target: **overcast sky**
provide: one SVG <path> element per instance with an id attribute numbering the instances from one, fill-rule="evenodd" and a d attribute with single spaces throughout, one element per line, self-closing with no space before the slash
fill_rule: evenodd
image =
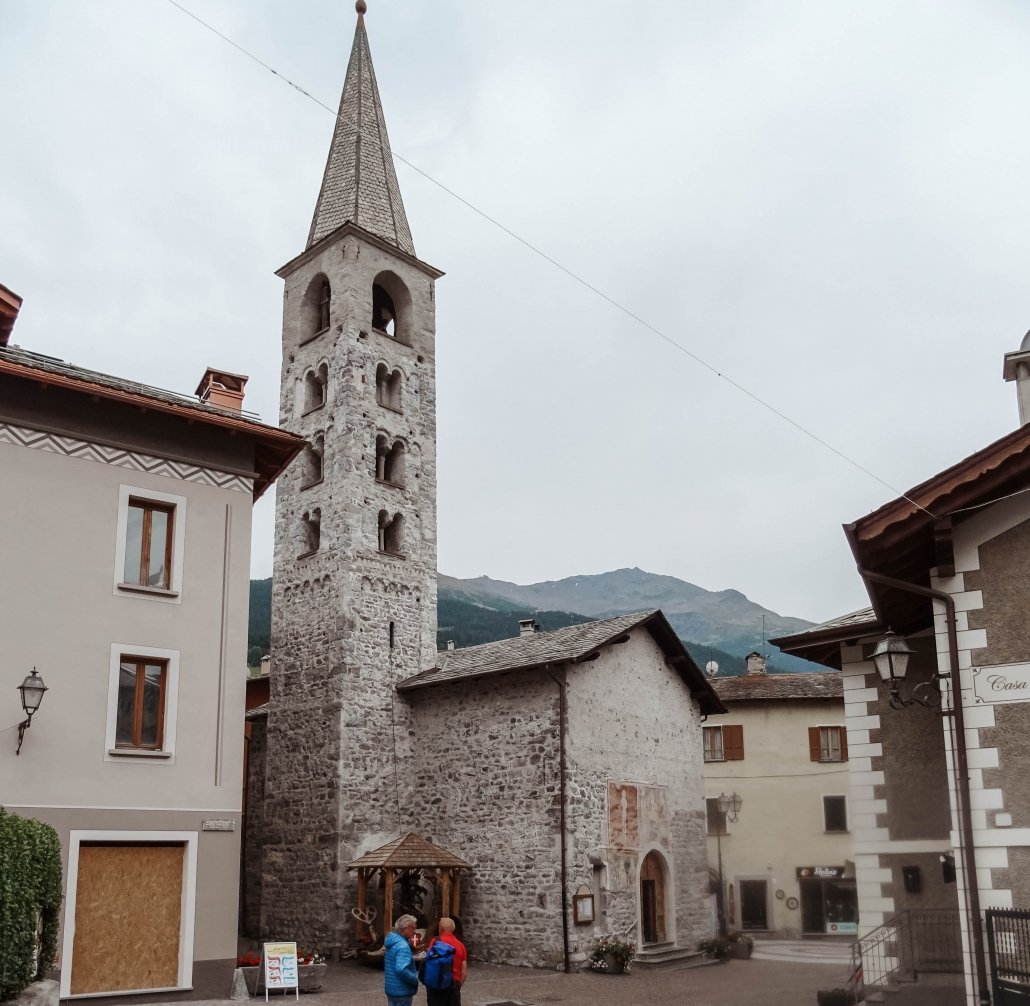
<path id="1" fill-rule="evenodd" d="M 901 492 L 1016 427 L 1015 389 L 1001 380 L 1002 354 L 1017 349 L 1030 320 L 1030 4 L 1013 2 L 802 2 L 557 0 L 553 3 L 368 0 L 367 28 L 394 151 Z M 821 620 L 867 604 L 840 527 L 898 495 L 794 429 L 474 213 L 401 162 L 397 171 L 418 256 L 448 273 L 438 284 L 439 569 L 455 576 L 487 575 L 525 583 L 634 565 L 716 589 L 733 587 L 780 613 Z M 208 364 L 251 375 L 246 406 L 277 423 L 282 285 L 273 270 L 303 250 L 334 122 L 331 115 L 163 0 L 0 0 L 0 281 L 26 298 L 13 341 L 83 366 L 190 393 Z M 354 5 L 342 0 L 181 0 L 186 7 L 335 108 L 355 27 Z M 271 575 L 272 494 L 255 508 L 253 575 Z"/>

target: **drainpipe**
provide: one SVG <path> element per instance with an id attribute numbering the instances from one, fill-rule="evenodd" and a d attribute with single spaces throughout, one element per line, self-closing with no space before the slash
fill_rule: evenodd
<path id="1" fill-rule="evenodd" d="M 566 683 L 561 681 L 548 671 L 548 675 L 558 687 L 559 703 L 559 758 L 560 780 L 560 844 L 561 866 L 561 901 L 564 969 L 565 973 L 571 973 L 570 942 L 568 920 L 568 859 L 566 813 L 566 783 L 567 767 L 566 744 L 567 718 L 567 704 Z"/>
<path id="2" fill-rule="evenodd" d="M 974 853 L 970 801 L 969 776 L 959 669 L 957 631 L 954 599 L 947 593 L 870 571 L 859 565 L 857 570 L 863 579 L 902 591 L 928 597 L 939 601 L 945 606 L 951 683 L 952 687 L 955 734 L 956 784 L 960 796 L 959 816 L 962 841 L 962 859 L 966 882 L 967 899 L 977 990 L 980 1003 L 989 1006 L 990 1002 L 985 966 L 980 903 Z"/>

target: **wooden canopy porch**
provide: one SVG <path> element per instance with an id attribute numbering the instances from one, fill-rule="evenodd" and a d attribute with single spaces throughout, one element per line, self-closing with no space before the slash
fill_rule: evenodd
<path id="1" fill-rule="evenodd" d="M 358 873 L 357 907 L 354 914 L 357 919 L 367 918 L 367 903 L 370 880 L 380 874 L 383 899 L 382 927 L 387 932 L 394 923 L 394 888 L 406 875 L 418 875 L 437 888 L 439 912 L 428 923 L 433 924 L 441 917 L 452 917 L 459 914 L 461 893 L 461 871 L 470 870 L 471 866 L 459 857 L 427 841 L 414 833 L 410 833 L 365 854 L 347 865 L 347 869 Z"/>

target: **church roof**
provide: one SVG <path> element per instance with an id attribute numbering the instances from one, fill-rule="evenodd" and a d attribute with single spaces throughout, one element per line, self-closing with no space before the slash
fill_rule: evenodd
<path id="1" fill-rule="evenodd" d="M 362 869 L 388 868 L 399 869 L 433 867 L 453 867 L 471 869 L 470 864 L 451 853 L 433 844 L 414 833 L 410 833 L 369 852 L 348 864 L 348 869 Z"/>
<path id="2" fill-rule="evenodd" d="M 843 693 L 841 673 L 834 671 L 817 671 L 783 674 L 748 674 L 711 680 L 714 690 L 724 702 L 842 699 Z"/>
<path id="3" fill-rule="evenodd" d="M 633 629 L 644 626 L 664 651 L 667 661 L 680 675 L 698 701 L 702 714 L 726 712 L 705 676 L 697 666 L 660 610 L 654 609 L 566 627 L 546 632 L 535 632 L 508 639 L 438 653 L 438 665 L 400 682 L 397 691 L 410 691 L 454 681 L 472 679 L 511 671 L 535 669 L 564 664 L 584 662 L 593 658 L 601 647 L 620 641 Z"/>
<path id="4" fill-rule="evenodd" d="M 413 257 L 415 252 L 401 197 L 364 23 L 364 3 L 359 0 L 357 25 L 332 141 L 307 243 L 308 248 L 349 221 Z"/>

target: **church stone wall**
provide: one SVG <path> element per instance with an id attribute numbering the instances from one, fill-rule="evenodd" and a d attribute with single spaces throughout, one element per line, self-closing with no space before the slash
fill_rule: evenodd
<path id="1" fill-rule="evenodd" d="M 554 966 L 563 960 L 560 856 L 559 685 L 544 672 L 530 672 L 435 687 L 408 694 L 417 744 L 409 813 L 414 830 L 472 864 L 472 872 L 462 874 L 461 916 L 469 952 L 479 960 L 530 966 Z"/>
<path id="2" fill-rule="evenodd" d="M 573 894 L 580 885 L 596 894 L 596 924 L 573 929 L 578 950 L 587 950 L 593 937 L 610 931 L 639 939 L 639 880 L 641 863 L 650 850 L 659 853 L 667 872 L 665 939 L 689 947 L 708 933 L 708 895 L 700 712 L 680 676 L 666 665 L 664 654 L 645 629 L 637 629 L 626 643 L 606 647 L 597 660 L 575 666 L 569 674 L 569 743 L 571 821 L 570 884 Z"/>

